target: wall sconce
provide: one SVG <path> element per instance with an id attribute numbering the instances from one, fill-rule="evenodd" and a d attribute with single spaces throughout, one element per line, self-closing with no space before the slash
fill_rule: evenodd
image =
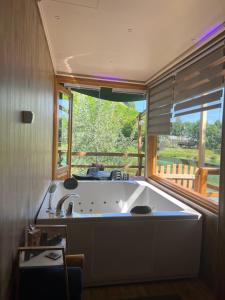
<path id="1" fill-rule="evenodd" d="M 34 118 L 34 113 L 31 111 L 23 111 L 21 112 L 22 114 L 22 122 L 24 123 L 31 124 L 33 122 Z"/>

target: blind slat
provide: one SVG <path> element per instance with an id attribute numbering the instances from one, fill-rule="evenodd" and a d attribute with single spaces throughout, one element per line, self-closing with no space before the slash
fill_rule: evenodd
<path id="1" fill-rule="evenodd" d="M 183 70 L 179 72 L 178 73 L 176 77 L 176 84 L 178 84 L 185 79 L 191 78 L 191 75 L 197 72 L 200 72 L 204 70 L 205 69 L 209 69 L 215 65 L 221 60 L 221 63 L 219 64 L 222 64 L 222 59 L 224 56 L 223 51 L 223 47 L 221 47 L 221 48 L 209 54 L 202 58 L 201 58 L 197 61 Z"/>
<path id="2" fill-rule="evenodd" d="M 189 98 L 193 98 L 204 93 L 205 93 L 209 92 L 213 90 L 221 87 L 223 83 L 223 77 L 221 76 L 209 82 L 204 83 L 194 88 L 184 91 L 175 97 L 174 102 L 177 103 Z"/>
<path id="3" fill-rule="evenodd" d="M 207 111 L 209 110 L 221 108 L 221 103 L 220 103 L 218 104 L 217 104 L 209 106 L 202 106 L 202 107 L 198 109 L 194 109 L 186 111 L 185 112 L 175 113 L 174 117 L 184 116 L 185 115 L 189 115 L 195 113 L 201 112 L 203 111 Z"/>
<path id="4" fill-rule="evenodd" d="M 149 129 L 148 132 L 149 135 L 155 135 L 153 136 L 157 135 L 155 136 L 160 135 L 169 135 L 170 133 L 170 127 L 165 127 L 163 128 L 155 128 L 155 130 L 153 129 Z"/>
<path id="5" fill-rule="evenodd" d="M 149 134 L 164 134 L 168 135 L 170 133 L 171 121 L 171 112 L 173 100 L 173 76 L 165 81 L 156 86 L 151 89 L 150 88 L 150 93 L 148 115 L 149 124 L 148 129 Z"/>
<path id="6" fill-rule="evenodd" d="M 189 80 L 184 80 L 183 82 L 176 86 L 175 95 L 181 91 L 187 89 L 187 90 L 193 87 L 198 85 L 198 83 L 204 80 L 207 80 L 208 82 L 216 78 L 224 75 L 224 70 L 221 69 L 221 66 L 216 66 L 210 71 L 210 73 L 208 69 L 203 72 L 199 72 L 199 74 Z"/>
<path id="7" fill-rule="evenodd" d="M 154 124 L 158 124 L 169 123 L 170 122 L 171 116 L 169 115 L 168 117 L 156 118 L 150 120 L 151 126 L 156 125 Z"/>
<path id="8" fill-rule="evenodd" d="M 225 60 L 225 49 L 223 45 L 222 47 L 210 53 L 196 61 L 182 70 L 177 72 L 175 76 L 171 74 L 171 77 L 151 88 L 149 92 L 148 121 L 149 119 L 148 132 L 151 135 L 166 135 L 170 134 L 171 122 L 171 117 L 177 117 L 214 109 L 221 108 L 222 87 L 224 83 L 225 70 L 224 66 Z"/>
<path id="9" fill-rule="evenodd" d="M 185 69 L 177 73 L 176 78 L 174 92 L 174 103 L 179 102 L 189 98 L 194 98 L 194 97 L 212 90 L 218 88 L 222 87 L 224 73 L 223 66 L 222 61 L 223 63 L 224 53 L 223 55 L 224 48 L 221 48 L 209 54 L 202 58 L 198 61 L 189 66 Z"/>
<path id="10" fill-rule="evenodd" d="M 152 109 L 158 107 L 168 104 L 168 103 L 171 104 L 173 103 L 173 99 L 172 95 L 169 97 L 167 97 L 160 100 L 159 101 L 151 102 L 151 107 Z"/>
<path id="11" fill-rule="evenodd" d="M 153 117 L 153 115 L 157 115 L 168 114 L 169 113 L 171 109 L 171 105 L 166 105 L 158 107 L 157 107 L 153 109 L 150 109 L 149 112 Z"/>
<path id="12" fill-rule="evenodd" d="M 197 98 L 183 102 L 179 103 L 175 105 L 175 109 L 176 111 L 189 108 L 195 106 L 206 104 L 206 103 L 218 101 L 222 96 L 222 91 L 216 91 L 216 92 Z"/>

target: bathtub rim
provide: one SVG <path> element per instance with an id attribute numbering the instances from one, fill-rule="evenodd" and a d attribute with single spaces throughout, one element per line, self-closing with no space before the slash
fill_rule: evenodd
<path id="1" fill-rule="evenodd" d="M 47 193 L 40 207 L 39 212 L 36 217 L 36 221 L 40 222 L 42 220 L 51 220 L 55 222 L 57 220 L 65 220 L 70 223 L 76 220 L 93 220 L 104 219 L 108 220 L 113 219 L 117 220 L 136 218 L 134 219 L 159 218 L 164 220 L 181 218 L 184 219 L 188 219 L 192 220 L 196 219 L 198 220 L 202 218 L 202 214 L 181 201 L 155 186 L 150 183 L 146 181 L 140 181 L 109 181 L 103 182 L 84 181 L 80 181 L 81 184 L 90 183 L 95 185 L 102 184 L 112 185 L 115 184 L 132 184 L 141 185 L 149 188 L 153 191 L 157 193 L 165 199 L 180 207 L 182 209 L 178 211 L 154 211 L 149 214 L 142 215 L 127 213 L 87 213 L 89 214 L 73 212 L 73 216 L 69 216 L 59 217 L 54 215 L 50 215 L 46 211 L 47 204 L 49 193 Z M 63 180 L 56 180 L 52 182 L 57 183 L 57 186 L 63 184 Z M 71 193 L 75 191 L 72 189 Z"/>

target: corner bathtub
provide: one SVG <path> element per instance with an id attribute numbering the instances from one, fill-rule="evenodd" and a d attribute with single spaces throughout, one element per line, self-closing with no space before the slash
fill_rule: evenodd
<path id="1" fill-rule="evenodd" d="M 62 181 L 57 181 L 57 188 L 52 201 L 54 208 L 62 195 L 77 192 L 81 198 L 70 198 L 64 203 L 64 208 L 68 207 L 68 202 L 74 200 L 74 212 L 72 217 L 57 217 L 46 212 L 49 194 L 46 195 L 36 221 L 39 224 L 67 224 L 68 230 L 69 254 L 85 253 L 86 262 L 84 276 L 86 286 L 113 284 L 177 278 L 194 277 L 198 275 L 200 259 L 202 220 L 201 214 L 147 182 L 95 181 L 80 181 L 77 190 L 65 190 Z M 130 213 L 131 208 L 138 205 L 147 205 L 152 208 L 152 212 L 146 215 L 134 215 Z"/>

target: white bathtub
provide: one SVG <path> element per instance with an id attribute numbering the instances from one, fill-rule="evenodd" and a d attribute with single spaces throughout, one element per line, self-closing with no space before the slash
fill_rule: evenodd
<path id="1" fill-rule="evenodd" d="M 74 211 L 73 216 L 63 218 L 50 215 L 46 212 L 49 194 L 46 196 L 37 218 L 37 224 L 68 224 L 69 253 L 84 253 L 86 257 L 85 282 L 87 286 L 133 282 L 175 278 L 194 277 L 198 275 L 200 259 L 202 221 L 201 214 L 179 201 L 146 182 L 117 182 L 113 181 L 105 182 L 82 181 L 76 190 L 65 190 L 62 181 L 57 181 L 58 186 L 53 198 L 53 206 L 55 207 L 58 201 L 63 195 L 76 192 L 81 198 L 69 198 L 65 203 L 64 208 L 67 208 L 69 202 L 74 200 Z M 147 205 L 152 208 L 152 212 L 146 215 L 134 215 L 130 213 L 131 208 L 138 205 Z"/>

